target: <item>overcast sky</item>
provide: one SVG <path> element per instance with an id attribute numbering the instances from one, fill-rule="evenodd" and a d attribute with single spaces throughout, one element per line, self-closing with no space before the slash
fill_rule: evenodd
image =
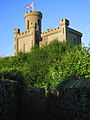
<path id="1" fill-rule="evenodd" d="M 83 33 L 82 42 L 87 46 L 89 42 L 90 44 L 90 0 L 53 0 L 33 0 L 35 1 L 27 0 L 0 0 L 0 56 L 4 56 L 13 55 L 14 53 L 14 40 L 13 29 L 16 28 L 20 28 L 21 32 L 23 32 L 25 28 L 24 13 L 29 9 L 25 9 L 25 6 L 33 2 L 34 2 L 34 6 L 35 10 L 38 10 L 42 12 L 43 13 L 42 26 L 42 32 L 46 31 L 47 28 L 55 28 L 59 27 L 59 20 L 65 18 L 67 18 L 70 22 L 70 27 L 79 31 Z"/>

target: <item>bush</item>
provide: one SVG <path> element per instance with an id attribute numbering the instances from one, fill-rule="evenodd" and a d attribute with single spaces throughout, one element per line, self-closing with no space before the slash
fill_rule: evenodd
<path id="1" fill-rule="evenodd" d="M 82 48 L 81 46 L 70 46 L 69 42 L 66 42 L 62 43 L 56 40 L 47 45 L 42 48 L 40 48 L 36 46 L 33 47 L 32 51 L 31 51 L 28 53 L 18 53 L 16 56 L 12 57 L 1 58 L 0 61 L 0 77 L 3 78 L 10 79 L 18 81 L 18 80 L 22 83 L 23 83 L 22 80 L 24 81 L 27 86 L 33 86 L 37 87 L 48 88 L 48 86 L 50 90 L 55 91 L 58 84 L 62 83 L 62 81 L 67 80 L 67 78 L 71 77 L 78 78 L 89 78 L 90 76 L 90 58 L 89 49 L 85 48 L 86 47 Z"/>

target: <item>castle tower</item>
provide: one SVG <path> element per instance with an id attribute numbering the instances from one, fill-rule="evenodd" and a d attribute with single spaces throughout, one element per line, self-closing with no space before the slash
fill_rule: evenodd
<path id="1" fill-rule="evenodd" d="M 18 41 L 17 37 L 20 32 L 20 29 L 16 28 L 14 30 L 14 54 L 15 56 L 18 52 Z"/>
<path id="2" fill-rule="evenodd" d="M 69 27 L 69 20 L 65 19 L 60 20 L 60 26 L 57 28 L 52 29 L 48 29 L 46 32 L 42 33 L 41 34 L 42 30 L 41 29 L 42 25 L 41 27 L 42 13 L 39 11 L 27 11 L 24 16 L 25 20 L 25 30 L 24 32 L 20 32 L 20 29 L 16 28 L 14 30 L 14 55 L 17 55 L 18 52 L 29 52 L 35 44 L 38 44 L 40 47 L 50 43 L 51 42 L 56 39 L 60 41 L 61 42 L 65 42 L 63 41 L 69 40 L 71 45 L 80 44 L 81 44 L 81 41 L 82 33 L 79 32 Z"/>
<path id="3" fill-rule="evenodd" d="M 41 39 L 40 34 L 41 36 L 41 25 L 42 13 L 38 11 L 27 11 L 24 16 L 25 20 L 25 30 L 24 32 L 20 32 L 20 29 L 16 28 L 14 30 L 14 52 L 15 56 L 18 52 L 22 51 L 20 52 L 29 52 L 35 44 L 38 44 L 39 46 L 39 42 Z"/>
<path id="4" fill-rule="evenodd" d="M 60 22 L 60 27 L 62 31 L 63 35 L 63 40 L 66 40 L 67 38 L 67 33 L 69 24 L 69 20 L 65 19 L 61 19 Z"/>
<path id="5" fill-rule="evenodd" d="M 29 28 L 30 30 L 32 26 L 36 28 L 34 29 L 39 32 L 41 35 L 41 25 L 42 13 L 38 11 L 27 11 L 25 14 L 24 19 L 25 17 L 25 31 L 29 30 Z"/>

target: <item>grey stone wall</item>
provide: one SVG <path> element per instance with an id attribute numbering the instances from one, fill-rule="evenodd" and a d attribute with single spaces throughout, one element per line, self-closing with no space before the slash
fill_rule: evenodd
<path id="1" fill-rule="evenodd" d="M 47 100 L 47 104 L 50 116 L 51 116 L 51 120 L 90 120 L 90 95 L 89 97 L 90 92 L 89 90 L 87 95 L 87 90 L 81 89 L 77 90 L 76 88 L 76 90 L 70 89 L 65 89 L 61 94 L 60 96 L 52 96 L 54 95 L 48 96 Z"/>
<path id="2" fill-rule="evenodd" d="M 21 107 L 21 120 L 28 120 L 28 118 L 32 120 L 48 120 L 46 118 L 48 114 L 47 109 L 46 100 L 45 93 L 44 89 L 40 89 L 28 87 L 29 88 L 24 88 L 23 93 L 21 100 L 22 100 L 21 103 L 22 104 Z"/>
<path id="3" fill-rule="evenodd" d="M 88 94 L 86 89 L 65 89 L 64 92 L 63 90 L 59 96 L 51 94 L 49 94 L 46 98 L 45 93 L 43 90 L 35 91 L 33 88 L 31 91 L 31 88 L 25 88 L 23 92 L 22 101 L 22 115 L 23 120 L 28 120 L 29 117 L 32 120 L 38 120 L 36 119 L 43 120 L 90 120 L 90 99 L 89 95 L 90 91 L 88 91 Z"/>
<path id="4" fill-rule="evenodd" d="M 25 87 L 21 86 L 15 82 L 0 80 L 0 120 L 38 120 L 38 119 L 41 120 L 90 120 L 90 91 L 85 88 L 86 89 L 65 89 L 61 91 L 58 92 L 60 93 L 58 96 L 54 94 L 48 94 L 46 97 L 45 92 L 45 90 L 44 89 L 40 89 L 28 87 Z"/>
<path id="5" fill-rule="evenodd" d="M 16 90 L 15 83 L 13 82 L 2 80 L 0 80 L 0 120 L 16 120 L 17 108 L 17 99 Z"/>

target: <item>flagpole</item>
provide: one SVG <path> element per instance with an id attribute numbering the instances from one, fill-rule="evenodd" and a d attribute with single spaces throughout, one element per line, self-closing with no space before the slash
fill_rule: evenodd
<path id="1" fill-rule="evenodd" d="M 32 4 L 32 11 L 34 11 L 34 1 Z"/>
<path id="2" fill-rule="evenodd" d="M 34 4 L 33 6 L 33 12 L 34 10 Z"/>

